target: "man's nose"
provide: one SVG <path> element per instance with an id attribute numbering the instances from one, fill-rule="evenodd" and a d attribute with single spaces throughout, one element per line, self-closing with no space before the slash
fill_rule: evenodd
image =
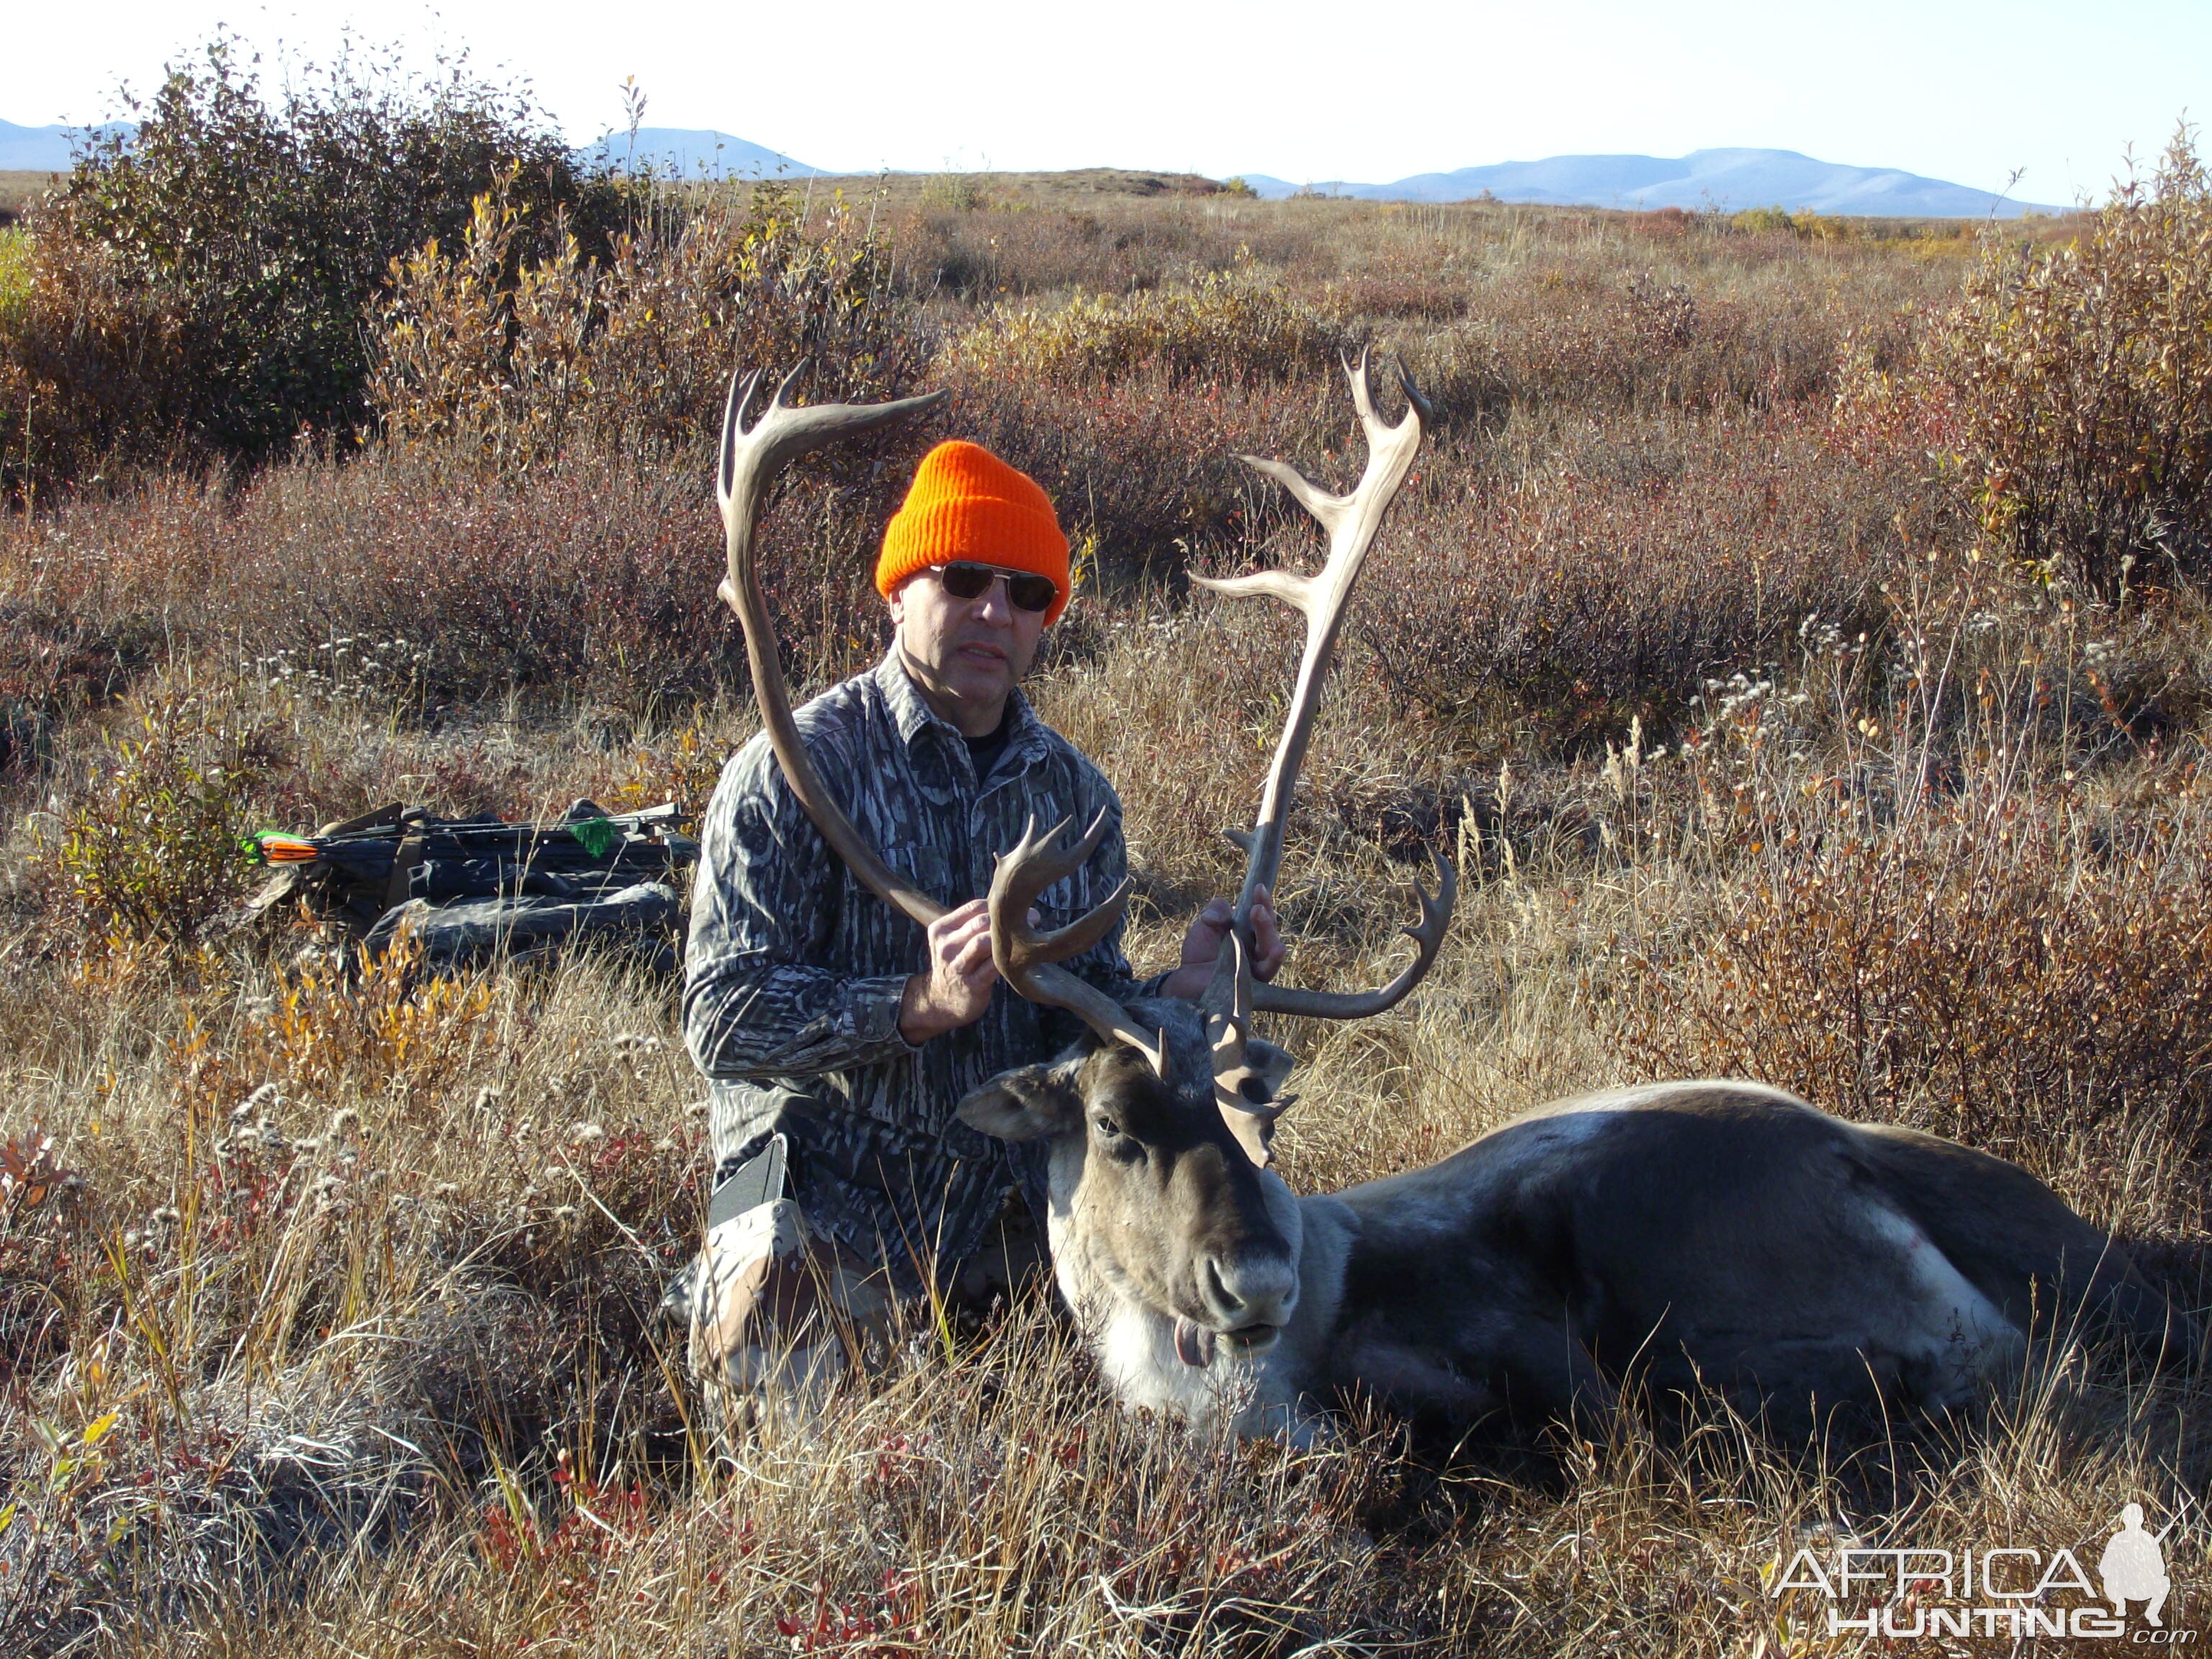
<path id="1" fill-rule="evenodd" d="M 1011 626 L 1013 616 L 1013 610 L 1008 592 L 1006 577 L 997 575 L 976 602 L 976 615 L 992 626 Z"/>

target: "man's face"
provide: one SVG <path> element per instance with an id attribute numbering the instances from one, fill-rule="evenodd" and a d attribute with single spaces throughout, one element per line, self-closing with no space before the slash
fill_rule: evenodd
<path id="1" fill-rule="evenodd" d="M 969 735 L 982 737 L 995 728 L 1007 696 L 1032 663 L 1044 623 L 1044 612 L 1024 611 L 1012 605 L 1004 580 L 994 580 L 974 599 L 963 599 L 946 592 L 935 571 L 925 570 L 905 580 L 889 598 L 897 641 L 909 669 L 931 703 Z"/>

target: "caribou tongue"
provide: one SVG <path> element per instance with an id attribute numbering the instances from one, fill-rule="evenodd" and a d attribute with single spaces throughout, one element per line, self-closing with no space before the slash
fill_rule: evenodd
<path id="1" fill-rule="evenodd" d="M 1177 1356 L 1186 1365 L 1201 1368 L 1210 1364 L 1214 1355 L 1215 1333 L 1188 1319 L 1178 1317 L 1175 1331 L 1175 1346 Z"/>

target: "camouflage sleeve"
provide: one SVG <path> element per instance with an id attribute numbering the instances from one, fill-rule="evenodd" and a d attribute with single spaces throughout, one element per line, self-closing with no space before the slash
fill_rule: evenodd
<path id="1" fill-rule="evenodd" d="M 808 964 L 827 957 L 843 881 L 842 865 L 830 853 L 757 740 L 733 758 L 714 794 L 703 828 L 686 962 L 683 1023 L 690 1054 L 708 1077 L 725 1081 L 768 1080 L 853 1069 L 913 1051 L 896 1029 L 905 974 L 859 977 Z"/>

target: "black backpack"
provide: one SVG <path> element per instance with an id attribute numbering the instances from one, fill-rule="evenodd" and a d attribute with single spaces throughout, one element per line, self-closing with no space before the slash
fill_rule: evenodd
<path id="1" fill-rule="evenodd" d="M 581 939 L 595 940 L 635 952 L 657 968 L 676 969 L 679 869 L 697 860 L 697 842 L 677 829 L 689 819 L 672 803 L 629 814 L 608 814 L 595 802 L 579 799 L 558 822 L 514 823 L 490 815 L 447 820 L 398 802 L 305 837 L 270 832 L 253 839 L 256 850 L 279 872 L 248 906 L 250 915 L 269 915 L 289 899 L 303 906 L 333 941 L 380 953 L 404 933 L 420 947 L 424 966 L 440 970 L 542 952 Z"/>

